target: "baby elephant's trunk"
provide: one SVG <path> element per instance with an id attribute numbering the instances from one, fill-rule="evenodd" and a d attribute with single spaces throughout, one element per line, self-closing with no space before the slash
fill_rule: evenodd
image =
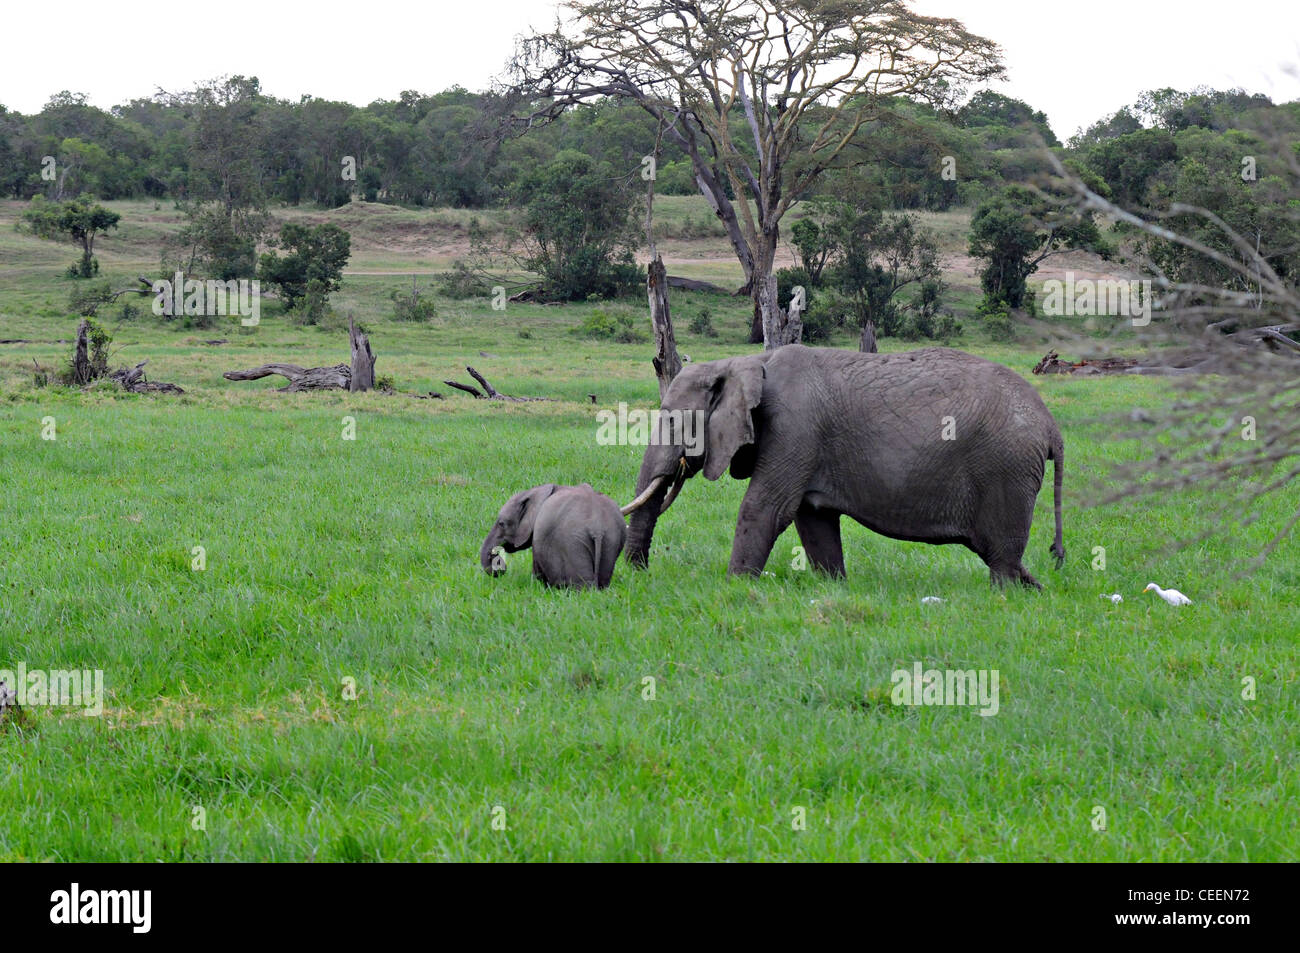
<path id="1" fill-rule="evenodd" d="M 480 553 L 480 563 L 483 571 L 494 577 L 502 575 L 505 571 L 506 566 L 502 548 L 498 549 L 502 543 L 502 538 L 499 532 L 494 529 L 483 542 Z"/>

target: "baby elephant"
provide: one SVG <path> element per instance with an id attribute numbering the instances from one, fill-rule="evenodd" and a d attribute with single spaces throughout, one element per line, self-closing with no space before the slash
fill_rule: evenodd
<path id="1" fill-rule="evenodd" d="M 533 548 L 533 575 L 549 586 L 605 589 L 610 583 L 616 562 L 624 546 L 627 527 L 616 502 L 592 489 L 591 485 L 570 486 L 546 484 L 515 494 L 502 508 L 492 529 L 482 544 L 480 558 L 482 569 L 495 577 L 504 572 L 504 560 L 495 552 L 498 546 L 508 553 Z"/>

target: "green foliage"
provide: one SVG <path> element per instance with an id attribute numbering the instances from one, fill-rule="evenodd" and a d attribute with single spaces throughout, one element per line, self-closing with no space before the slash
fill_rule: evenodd
<path id="1" fill-rule="evenodd" d="M 73 354 L 69 357 L 58 375 L 58 383 L 63 386 L 84 385 L 105 377 L 108 373 L 109 346 L 113 339 L 111 334 L 93 320 L 87 318 L 87 355 L 89 366 L 87 380 L 78 380 L 74 363 L 75 353 L 75 344 Z"/>
<path id="2" fill-rule="evenodd" d="M 913 215 L 886 215 L 874 208 L 859 210 L 841 204 L 828 225 L 838 254 L 825 280 L 845 298 L 858 328 L 872 328 L 877 337 L 897 335 L 904 331 L 913 336 L 931 336 L 934 328 L 933 317 L 942 304 L 944 290 L 936 235 L 923 227 Z M 908 299 L 899 295 L 908 286 L 916 286 Z"/>
<path id="3" fill-rule="evenodd" d="M 483 293 L 485 289 L 485 281 L 466 261 L 458 259 L 452 263 L 452 270 L 435 275 L 434 281 L 440 293 L 446 297 L 461 300 L 472 298 Z"/>
<path id="4" fill-rule="evenodd" d="M 991 305 L 1001 303 L 1013 309 L 1025 308 L 1028 300 L 1027 279 L 1048 256 L 1070 248 L 1090 249 L 1108 257 L 1110 250 L 1103 241 L 1091 214 L 1082 217 L 1036 193 L 1020 186 L 1011 186 L 979 207 L 972 218 L 969 245 L 970 255 L 987 261 L 979 273 L 985 301 Z"/>
<path id="5" fill-rule="evenodd" d="M 614 341 L 620 343 L 639 343 L 646 340 L 646 335 L 636 328 L 630 315 L 622 312 L 611 314 L 597 307 L 587 314 L 580 325 L 571 332 L 577 336 L 590 339 Z"/>
<path id="6" fill-rule="evenodd" d="M 800 287 L 804 288 L 804 310 L 808 310 L 815 299 L 814 289 L 815 285 L 812 278 L 802 267 L 777 269 L 776 273 L 778 302 L 783 309 L 788 309 L 794 293 L 794 289 Z"/>
<path id="7" fill-rule="evenodd" d="M 635 243 L 632 208 L 637 196 L 612 167 L 577 152 L 563 152 L 552 161 L 524 176 L 514 190 L 514 198 L 522 208 L 526 240 L 519 264 L 541 276 L 540 294 L 548 300 L 583 301 L 594 295 L 605 298 L 633 292 L 640 287 L 640 269 L 632 262 L 631 249 Z"/>
<path id="8" fill-rule="evenodd" d="M 710 308 L 703 307 L 698 310 L 689 323 L 688 329 L 691 333 L 708 338 L 717 338 L 719 334 L 712 322 L 712 314 Z"/>
<path id="9" fill-rule="evenodd" d="M 122 216 L 98 204 L 91 195 L 82 195 L 70 201 L 52 203 L 39 196 L 35 196 L 23 214 L 23 221 L 36 237 L 54 240 L 62 238 L 82 246 L 82 258 L 76 268 L 76 277 L 89 278 L 98 273 L 98 264 L 93 255 L 94 240 L 98 234 L 117 227 Z"/>
<path id="10" fill-rule="evenodd" d="M 74 286 L 71 290 L 69 296 L 69 309 L 76 314 L 87 317 L 94 315 L 99 307 L 113 298 L 113 293 L 108 280 L 91 284 Z"/>
<path id="11" fill-rule="evenodd" d="M 413 278 L 411 291 L 393 290 L 389 296 L 393 302 L 395 319 L 404 322 L 427 322 L 437 317 L 437 308 L 431 296 L 419 289 Z"/>
<path id="12" fill-rule="evenodd" d="M 1084 164 L 1104 180 L 1108 187 L 1110 197 L 1123 208 L 1138 208 L 1146 206 L 1148 185 L 1166 164 L 1177 161 L 1178 149 L 1172 134 L 1162 129 L 1144 129 L 1131 133 L 1106 139 L 1095 145 L 1086 153 Z"/>
<path id="13" fill-rule="evenodd" d="M 1039 138 L 1051 148 L 1061 144 L 1050 127 L 1045 113 L 1021 101 L 987 89 L 976 92 L 957 113 L 957 121 L 965 128 L 979 130 L 985 144 L 995 148 L 1006 148 L 1014 145 L 1033 146 Z"/>
<path id="14" fill-rule="evenodd" d="M 187 221 L 171 240 L 164 244 L 162 258 L 163 269 L 168 275 L 178 270 L 188 275 L 201 275 L 224 281 L 253 278 L 257 270 L 256 248 L 270 224 L 270 215 L 253 209 L 231 210 L 218 203 L 180 202 Z"/>
<path id="15" fill-rule="evenodd" d="M 984 299 L 977 307 L 977 313 L 984 329 L 991 340 L 999 342 L 1008 342 L 1013 340 L 1015 336 L 1015 329 L 1011 317 L 1009 305 L 1005 301 Z"/>
<path id="16" fill-rule="evenodd" d="M 320 325 L 326 317 L 333 313 L 328 302 L 330 287 L 326 281 L 318 278 L 309 279 L 300 297 L 295 300 L 295 305 L 290 309 L 290 314 L 297 323 L 307 325 Z"/>
<path id="17" fill-rule="evenodd" d="M 263 254 L 259 262 L 258 273 L 260 279 L 277 288 L 290 308 L 295 307 L 298 301 L 308 295 L 313 296 L 312 307 L 318 308 L 341 286 L 343 270 L 351 254 L 350 236 L 343 228 L 330 224 L 307 226 L 287 222 L 280 230 L 279 243 L 287 252 L 283 257 L 273 250 Z"/>
<path id="18" fill-rule="evenodd" d="M 855 309 L 852 301 L 840 292 L 832 288 L 819 293 L 816 300 L 802 317 L 803 325 L 803 336 L 806 343 L 818 343 L 826 341 L 838 330 L 844 327 Z"/>

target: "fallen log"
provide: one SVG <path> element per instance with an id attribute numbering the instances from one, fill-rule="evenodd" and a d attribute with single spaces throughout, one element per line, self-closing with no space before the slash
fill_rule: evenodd
<path id="1" fill-rule="evenodd" d="M 143 369 L 148 360 L 141 362 L 131 369 L 121 368 L 111 373 L 108 378 L 117 383 L 126 391 L 136 393 L 168 393 L 183 394 L 184 390 L 177 385 L 165 382 L 151 382 L 146 379 Z"/>
<path id="2" fill-rule="evenodd" d="M 1051 351 L 1034 366 L 1032 374 L 1092 374 L 1112 372 L 1124 372 L 1137 367 L 1140 363 L 1134 358 L 1116 358 L 1086 359 L 1076 362 L 1062 361 L 1057 351 Z"/>
<path id="3" fill-rule="evenodd" d="M 226 380 L 235 381 L 257 380 L 273 375 L 283 376 L 289 381 L 288 385 L 277 390 L 281 392 L 299 392 L 318 389 L 339 389 L 357 392 L 373 389 L 375 359 L 367 335 L 349 320 L 349 340 L 351 352 L 351 364 L 339 364 L 327 367 L 305 368 L 289 363 L 269 363 L 256 368 L 224 372 L 223 376 Z"/>
<path id="4" fill-rule="evenodd" d="M 675 276 L 667 276 L 666 283 L 668 287 L 691 291 L 697 291 L 732 296 L 733 292 L 718 285 L 705 281 Z"/>
<path id="5" fill-rule="evenodd" d="M 316 389 L 350 389 L 351 377 L 351 368 L 346 364 L 306 369 L 296 365 L 279 363 L 271 363 L 253 369 L 224 372 L 223 378 L 233 381 L 244 381 L 261 379 L 273 375 L 284 376 L 289 382 L 288 386 L 277 389 L 281 392 L 298 392 Z"/>
<path id="6" fill-rule="evenodd" d="M 466 370 L 479 384 L 483 388 L 482 392 L 472 386 L 449 380 L 443 380 L 446 385 L 471 394 L 477 399 L 482 399 L 512 402 L 543 402 L 552 400 L 552 398 L 515 396 L 501 393 L 490 384 L 485 377 L 472 367 L 467 366 Z"/>
<path id="7" fill-rule="evenodd" d="M 453 388 L 469 393 L 477 399 L 485 399 L 485 395 L 480 392 L 477 388 L 449 380 L 444 380 L 443 383 Z"/>

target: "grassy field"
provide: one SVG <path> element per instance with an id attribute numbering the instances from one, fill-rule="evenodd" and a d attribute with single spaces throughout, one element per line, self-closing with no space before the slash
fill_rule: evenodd
<path id="1" fill-rule="evenodd" d="M 693 480 L 659 527 L 647 572 L 622 565 L 605 593 L 546 591 L 532 581 L 524 553 L 495 581 L 478 570 L 477 547 L 509 494 L 540 482 L 587 482 L 624 502 L 632 495 L 640 448 L 596 445 L 597 410 L 658 404 L 648 345 L 581 340 L 570 331 L 595 306 L 645 319 L 640 302 L 554 307 L 443 300 L 430 324 L 394 323 L 387 294 L 411 279 L 364 272 L 437 271 L 452 257 L 399 237 L 455 229 L 466 213 L 391 211 L 357 218 L 357 254 L 329 328 L 297 328 L 269 307 L 260 327 L 169 328 L 151 317 L 108 321 L 120 365 L 147 359 L 151 378 L 181 384 L 180 398 L 33 387 L 32 364 L 66 361 L 74 328 L 62 272 L 75 250 L 13 233 L 16 204 L 0 204 L 0 337 L 29 340 L 0 348 L 0 668 L 103 670 L 107 694 L 102 718 L 39 705 L 0 731 L 0 858 L 12 860 L 758 860 L 1300 860 L 1299 562 L 1293 540 L 1252 576 L 1233 575 L 1288 515 L 1294 500 L 1272 499 L 1255 526 L 1170 553 L 1165 544 L 1206 529 L 1208 491 L 1104 507 L 1084 504 L 1104 494 L 1112 465 L 1152 454 L 1156 441 L 1118 442 L 1113 417 L 1142 407 L 1158 420 L 1171 398 L 1167 383 L 1144 378 L 1033 379 L 1066 435 L 1066 567 L 1050 569 L 1051 489 L 1041 495 L 1026 563 L 1045 591 L 990 590 L 984 565 L 965 549 L 894 542 L 846 522 L 847 583 L 796 570 L 793 530 L 781 539 L 761 580 L 725 576 L 742 482 Z M 347 360 L 346 314 L 368 326 L 381 373 L 407 393 L 425 393 L 474 364 L 502 391 L 559 399 L 518 405 L 371 393 L 278 394 L 274 380 L 232 385 L 220 372 L 279 360 L 311 366 Z M 891 705 L 891 674 L 918 661 L 928 668 L 998 669 L 1001 710 Z M 121 203 L 133 219 L 100 246 L 104 271 L 119 287 L 155 264 L 157 235 L 175 223 L 150 203 Z M 707 305 L 721 336 L 681 335 L 681 348 L 697 361 L 745 352 L 745 310 L 729 297 L 676 297 L 679 324 Z M 988 343 L 969 321 L 962 346 L 1029 375 L 1041 345 Z M 1178 610 L 1140 591 L 1150 580 L 1188 592 L 1195 604 Z M 1106 547 L 1106 570 L 1093 569 L 1095 546 Z M 347 209 L 298 216 L 359 216 Z"/>

